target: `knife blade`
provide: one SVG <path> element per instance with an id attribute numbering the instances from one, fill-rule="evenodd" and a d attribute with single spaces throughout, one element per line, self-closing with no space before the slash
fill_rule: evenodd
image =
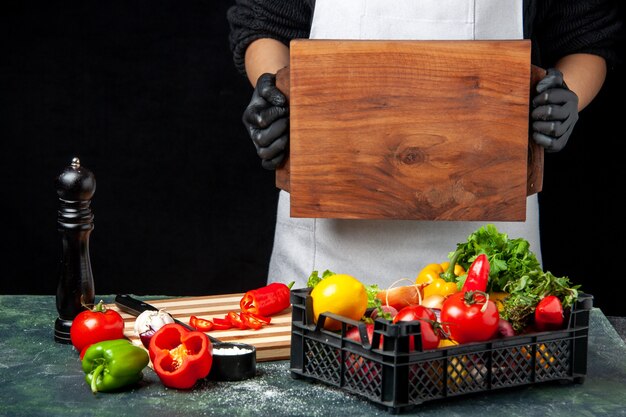
<path id="1" fill-rule="evenodd" d="M 116 306 L 125 312 L 134 316 L 137 316 L 145 311 L 158 311 L 159 309 L 150 304 L 126 294 L 117 294 L 115 300 Z M 179 324 L 189 330 L 194 331 L 197 330 L 188 324 L 173 317 L 175 323 Z M 212 343 L 223 343 L 218 339 L 213 337 L 207 334 Z"/>

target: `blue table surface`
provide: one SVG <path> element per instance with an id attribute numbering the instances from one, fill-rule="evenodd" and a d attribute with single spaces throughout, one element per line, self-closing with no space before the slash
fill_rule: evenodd
<path id="1" fill-rule="evenodd" d="M 274 416 L 384 416 L 390 413 L 363 399 L 326 385 L 291 378 L 289 361 L 265 362 L 258 363 L 256 377 L 241 382 L 220 382 L 202 381 L 193 390 L 182 391 L 165 388 L 150 368 L 145 368 L 142 382 L 130 390 L 114 393 L 92 394 L 84 379 L 77 353 L 72 346 L 56 343 L 53 337 L 53 326 L 57 315 L 54 296 L 0 295 L 0 416 L 151 416 Z M 602 311 L 593 307 L 590 316 L 587 376 L 583 384 L 546 383 L 432 401 L 415 407 L 401 415 L 440 416 L 602 416 L 626 416 L 626 346 Z M 115 296 L 97 297 L 110 304 Z"/>

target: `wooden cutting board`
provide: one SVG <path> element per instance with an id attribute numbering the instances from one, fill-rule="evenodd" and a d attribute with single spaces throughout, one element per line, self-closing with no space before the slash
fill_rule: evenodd
<path id="1" fill-rule="evenodd" d="M 291 307 L 278 314 L 272 316 L 271 323 L 258 330 L 245 330 L 235 329 L 212 331 L 207 334 L 224 342 L 240 342 L 250 344 L 257 348 L 257 362 L 283 360 L 290 358 L 291 336 L 291 319 L 292 315 Z M 164 309 L 177 319 L 188 324 L 190 316 L 194 315 L 204 318 L 224 317 L 229 311 L 240 311 L 239 303 L 244 293 L 207 296 L 172 298 L 144 301 L 159 309 Z M 124 319 L 125 325 L 124 334 L 136 345 L 143 346 L 138 336 L 134 334 L 134 325 L 136 317 L 121 310 L 114 304 L 108 304 L 107 307 L 119 312 Z"/>
<path id="2" fill-rule="evenodd" d="M 529 155 L 528 126 L 531 74 L 530 41 L 393 41 L 299 40 L 291 41 L 289 73 L 290 137 L 289 161 L 277 173 L 277 185 L 291 192 L 291 216 L 368 219 L 525 221 L 527 188 L 529 193 L 538 192 L 537 178 L 527 185 Z"/>

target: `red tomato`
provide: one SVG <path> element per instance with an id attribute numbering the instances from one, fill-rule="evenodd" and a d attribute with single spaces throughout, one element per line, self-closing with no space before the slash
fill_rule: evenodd
<path id="1" fill-rule="evenodd" d="M 351 328 L 346 332 L 346 339 L 353 340 L 362 343 L 359 326 L 355 326 Z M 368 340 L 369 343 L 372 343 L 374 334 L 374 324 L 370 323 L 366 323 L 366 328 Z M 382 349 L 383 345 L 383 338 L 381 335 L 379 344 L 379 348 Z"/>
<path id="2" fill-rule="evenodd" d="M 403 308 L 397 313 L 393 320 L 393 324 L 403 321 L 420 321 L 421 336 L 422 344 L 422 350 L 433 349 L 438 347 L 440 340 L 440 333 L 438 327 L 437 318 L 433 310 L 430 309 L 421 305 L 411 305 Z M 412 337 L 409 346 L 409 350 L 415 350 L 414 341 Z"/>
<path id="3" fill-rule="evenodd" d="M 92 310 L 86 310 L 79 313 L 73 320 L 70 330 L 70 338 L 72 343 L 76 350 L 82 353 L 84 349 L 93 344 L 101 341 L 119 339 L 124 338 L 124 321 L 121 315 L 117 311 L 105 308 L 101 300 Z"/>
<path id="4" fill-rule="evenodd" d="M 499 315 L 497 307 L 493 301 L 486 299 L 485 293 L 473 291 L 462 291 L 449 296 L 443 303 L 440 316 L 440 321 L 447 330 L 451 339 L 459 343 L 463 343 L 485 341 L 495 337 L 498 331 Z"/>

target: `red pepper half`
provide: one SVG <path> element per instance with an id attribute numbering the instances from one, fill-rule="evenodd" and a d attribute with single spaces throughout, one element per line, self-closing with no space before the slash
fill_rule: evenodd
<path id="1" fill-rule="evenodd" d="M 274 282 L 264 287 L 246 292 L 240 302 L 240 307 L 242 312 L 255 314 L 267 317 L 282 311 L 290 306 L 290 290 L 292 283 L 289 286 L 283 283 Z"/>
<path id="2" fill-rule="evenodd" d="M 176 323 L 170 323 L 160 328 L 151 339 L 149 347 L 149 354 L 155 372 L 166 387 L 181 389 L 191 389 L 198 380 L 204 378 L 209 374 L 212 363 L 212 344 L 205 333 L 198 331 L 190 331 Z"/>
<path id="3" fill-rule="evenodd" d="M 474 291 L 486 292 L 490 270 L 490 265 L 486 255 L 483 253 L 478 256 L 473 262 L 468 269 L 467 276 L 461 292 Z"/>

